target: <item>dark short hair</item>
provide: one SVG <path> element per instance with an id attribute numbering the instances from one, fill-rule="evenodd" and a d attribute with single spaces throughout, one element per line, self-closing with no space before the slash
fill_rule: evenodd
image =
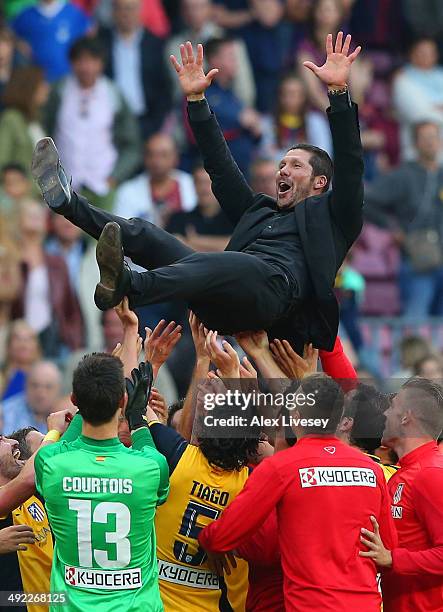
<path id="1" fill-rule="evenodd" d="M 79 39 L 70 47 L 69 54 L 69 60 L 73 62 L 80 58 L 84 54 L 92 56 L 103 61 L 105 60 L 105 51 L 103 45 L 99 39 L 95 37 L 90 37 L 86 36 Z"/>
<path id="2" fill-rule="evenodd" d="M 224 45 L 233 43 L 234 39 L 229 36 L 220 36 L 214 37 L 209 39 L 204 46 L 204 50 L 205 56 L 208 61 L 215 55 L 219 52 L 219 51 Z"/>
<path id="3" fill-rule="evenodd" d="M 27 172 L 24 166 L 21 164 L 13 162 L 11 162 L 6 164 L 1 167 L 1 174 L 2 178 L 4 177 L 5 173 L 10 172 L 16 172 L 20 174 L 24 177 L 27 178 Z"/>
<path id="4" fill-rule="evenodd" d="M 343 413 L 344 399 L 344 393 L 339 383 L 327 375 L 319 373 L 303 378 L 298 385 L 299 389 L 307 398 L 313 397 L 314 401 L 306 401 L 303 405 L 299 404 L 297 408 L 301 419 L 328 419 L 327 426 L 315 425 L 303 427 L 305 434 L 328 435 L 335 434 Z"/>
<path id="5" fill-rule="evenodd" d="M 184 408 L 185 398 L 183 398 L 171 404 L 168 410 L 167 425 L 172 428 L 172 423 L 174 415 L 180 410 Z"/>
<path id="6" fill-rule="evenodd" d="M 327 182 L 323 190 L 325 193 L 329 188 L 333 173 L 333 163 L 331 158 L 327 152 L 320 148 L 306 143 L 300 143 L 292 147 L 287 151 L 298 150 L 303 150 L 309 152 L 311 155 L 309 162 L 312 167 L 312 176 L 326 176 Z"/>
<path id="7" fill-rule="evenodd" d="M 415 398 L 411 408 L 414 415 L 420 423 L 424 432 L 431 436 L 437 441 L 443 429 L 443 390 L 442 386 L 431 380 L 420 377 L 411 377 L 401 387 L 402 390 L 408 390 L 413 389 L 421 392 L 421 397 Z"/>
<path id="8" fill-rule="evenodd" d="M 350 434 L 351 442 L 366 452 L 373 454 L 375 450 L 381 445 L 381 441 L 386 422 L 385 411 L 389 408 L 390 402 L 390 397 L 379 392 L 375 387 L 360 383 L 353 394 L 351 399 L 346 402 L 343 417 L 348 417 L 354 420 L 353 426 Z"/>
<path id="9" fill-rule="evenodd" d="M 257 436 L 241 438 L 222 438 L 198 437 L 199 448 L 211 466 L 219 468 L 228 471 L 239 471 L 250 463 L 254 463 L 257 459 L 258 448 L 260 440 L 258 431 Z"/>
<path id="10" fill-rule="evenodd" d="M 105 353 L 93 353 L 83 357 L 74 372 L 73 379 L 73 394 L 80 414 L 84 421 L 92 425 L 100 425 L 111 421 L 119 407 L 119 404 L 125 393 L 125 382 L 122 362 L 117 358 Z"/>
<path id="11" fill-rule="evenodd" d="M 32 453 L 31 449 L 30 449 L 26 439 L 27 435 L 32 431 L 38 431 L 35 427 L 31 426 L 27 426 L 27 427 L 17 430 L 6 437 L 17 441 L 19 445 L 20 455 L 20 460 L 27 460 L 31 457 Z"/>

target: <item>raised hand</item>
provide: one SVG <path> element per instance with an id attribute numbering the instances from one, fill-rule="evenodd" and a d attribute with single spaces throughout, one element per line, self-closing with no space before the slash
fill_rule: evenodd
<path id="1" fill-rule="evenodd" d="M 125 331 L 129 329 L 138 331 L 138 318 L 136 314 L 129 307 L 129 302 L 127 297 L 124 297 L 123 299 L 114 309 L 118 316 L 120 320 Z"/>
<path id="2" fill-rule="evenodd" d="M 206 350 L 206 335 L 208 330 L 205 330 L 203 325 L 192 311 L 190 311 L 189 316 L 189 323 L 193 340 L 196 353 L 196 360 L 209 360 L 208 354 Z"/>
<path id="3" fill-rule="evenodd" d="M 197 44 L 197 53 L 195 57 L 191 41 L 184 44 L 180 45 L 180 50 L 182 65 L 177 61 L 175 56 L 171 54 L 170 59 L 177 73 L 182 90 L 185 96 L 190 100 L 195 100 L 202 99 L 205 91 L 211 84 L 212 80 L 218 74 L 218 69 L 212 69 L 205 75 L 203 67 L 203 45 Z"/>
<path id="4" fill-rule="evenodd" d="M 173 321 L 168 324 L 162 319 L 156 326 L 152 332 L 150 328 L 145 328 L 146 333 L 146 337 L 144 345 L 145 353 L 145 361 L 148 361 L 152 364 L 154 372 L 154 379 L 157 375 L 158 371 L 161 366 L 167 359 L 175 346 L 180 339 L 182 327 Z"/>
<path id="5" fill-rule="evenodd" d="M 361 51 L 360 45 L 349 55 L 349 51 L 351 42 L 351 35 L 347 35 L 343 44 L 343 32 L 340 31 L 337 36 L 334 50 L 332 34 L 328 34 L 326 41 L 326 61 L 322 66 L 318 66 L 312 62 L 307 61 L 302 64 L 314 73 L 320 80 L 331 88 L 335 88 L 339 89 L 346 86 L 349 76 L 351 66 Z"/>
<path id="6" fill-rule="evenodd" d="M 304 350 L 303 357 L 299 356 L 293 349 L 287 340 L 282 341 L 275 339 L 271 344 L 271 349 L 275 359 L 282 370 L 291 379 L 302 379 L 316 372 L 318 359 L 318 350 L 313 348 L 311 344 L 305 345 Z"/>
<path id="7" fill-rule="evenodd" d="M 250 356 L 254 359 L 260 354 L 269 350 L 269 343 L 267 333 L 263 330 L 261 331 L 241 332 L 235 335 L 236 340 L 242 349 Z"/>
<path id="8" fill-rule="evenodd" d="M 206 349 L 210 358 L 212 363 L 217 367 L 217 373 L 221 378 L 234 379 L 240 378 L 240 373 L 239 369 L 240 363 L 237 353 L 227 341 L 222 341 L 223 349 L 218 346 L 217 341 L 217 331 L 209 331 L 206 337 Z"/>

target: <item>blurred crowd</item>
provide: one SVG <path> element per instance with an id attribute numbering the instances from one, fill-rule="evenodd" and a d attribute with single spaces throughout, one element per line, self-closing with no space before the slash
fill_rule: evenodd
<path id="1" fill-rule="evenodd" d="M 111 351 L 122 337 L 121 323 L 114 311 L 100 313 L 93 304 L 93 291 L 98 278 L 94 244 L 65 218 L 47 212 L 29 175 L 33 145 L 45 134 L 54 138 L 72 185 L 94 204 L 128 218 L 138 216 L 163 226 L 197 251 L 223 251 L 233 230 L 211 191 L 209 177 L 201 165 L 169 58 L 185 40 L 204 43 L 207 68 L 217 67 L 220 73 L 206 93 L 233 154 L 255 191 L 274 196 L 276 163 L 290 145 L 306 141 L 333 153 L 325 110 L 329 103 L 324 88 L 302 64 L 306 60 L 323 63 L 325 34 L 349 31 L 364 50 L 356 62 L 350 85 L 352 97 L 358 104 L 365 157 L 366 221 L 363 232 L 339 273 L 336 288 L 341 306 L 341 334 L 355 363 L 372 376 L 432 368 L 442 374 L 439 352 L 443 322 L 426 328 L 432 342 L 411 335 L 419 324 L 443 315 L 443 140 L 443 3 L 430 0 L 109 0 L 7 0 L 1 7 L 0 34 L 0 400 L 15 404 L 2 413 L 16 415 L 7 430 L 45 421 L 46 414 L 57 408 L 70 387 L 70 374 L 83 353 L 93 350 Z M 173 303 L 138 309 L 142 336 L 163 319 L 182 325 L 182 338 L 156 385 L 169 403 L 185 395 L 192 373 L 194 350 L 184 305 Z M 402 316 L 410 325 L 401 343 L 398 363 L 384 369 L 367 351 L 373 328 L 359 324 L 362 314 L 366 321 Z M 404 358 L 404 343 L 422 343 L 417 359 Z M 394 352 L 392 329 L 383 350 Z"/>

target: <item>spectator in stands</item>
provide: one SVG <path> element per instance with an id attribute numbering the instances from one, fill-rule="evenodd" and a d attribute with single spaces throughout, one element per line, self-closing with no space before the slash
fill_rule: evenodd
<path id="1" fill-rule="evenodd" d="M 19 252 L 16 242 L 11 235 L 10 223 L 0 217 L 0 364 L 4 364 L 6 356 L 7 340 L 9 333 L 9 326 L 12 304 L 17 297 L 21 288 L 21 277 L 19 263 Z M 2 385 L 0 375 L 0 389 Z"/>
<path id="2" fill-rule="evenodd" d="M 14 46 L 14 41 L 12 33 L 9 29 L 4 27 L 0 29 L 0 112 L 4 107 L 2 97 L 5 88 L 11 77 L 13 68 Z"/>
<path id="3" fill-rule="evenodd" d="M 408 378 L 412 376 L 414 372 L 417 363 L 428 357 L 432 352 L 432 348 L 430 342 L 424 338 L 419 336 L 407 336 L 401 340 L 399 348 L 400 354 L 400 360 L 401 370 L 392 376 L 399 378 Z"/>
<path id="4" fill-rule="evenodd" d="M 344 14 L 343 7 L 340 0 L 320 0 L 311 4 L 311 10 L 309 18 L 309 35 L 301 44 L 298 49 L 296 61 L 297 65 L 302 67 L 300 70 L 300 76 L 305 83 L 307 88 L 309 102 L 312 107 L 319 110 L 323 113 L 329 105 L 326 88 L 315 76 L 311 71 L 303 69 L 303 62 L 310 61 L 318 65 L 323 65 L 325 57 L 324 42 L 328 33 L 333 33 L 334 39 L 344 19 Z"/>
<path id="5" fill-rule="evenodd" d="M 350 77 L 350 87 L 353 99 L 359 108 L 359 118 L 362 143 L 364 151 L 365 173 L 365 178 L 370 181 L 381 171 L 397 164 L 399 155 L 399 136 L 398 123 L 391 118 L 390 96 L 380 95 L 380 89 L 374 75 L 375 65 L 374 58 L 367 54 L 359 57 L 355 69 Z"/>
<path id="6" fill-rule="evenodd" d="M 18 163 L 28 170 L 31 164 L 33 150 L 36 143 L 44 134 L 38 119 L 39 111 L 46 102 L 48 94 L 48 87 L 44 79 L 42 71 L 35 67 L 22 67 L 14 70 L 10 80 L 5 89 L 3 96 L 3 101 L 6 108 L 0 116 L 0 168 L 11 163 Z"/>
<path id="7" fill-rule="evenodd" d="M 68 270 L 71 287 L 78 296 L 80 287 L 80 273 L 86 248 L 86 243 L 83 237 L 81 230 L 75 226 L 69 221 L 62 216 L 53 214 L 51 218 L 51 226 L 52 232 L 44 247 L 47 254 L 61 256 L 64 260 Z"/>
<path id="8" fill-rule="evenodd" d="M 252 160 L 254 148 L 260 139 L 262 130 L 260 116 L 255 109 L 245 106 L 235 94 L 232 88 L 232 84 L 238 69 L 236 52 L 234 43 L 229 37 L 209 40 L 205 49 L 205 53 L 209 69 L 218 68 L 219 73 L 205 94 L 209 104 L 216 115 L 224 136 L 234 158 L 242 172 L 248 177 L 250 164 Z"/>
<path id="9" fill-rule="evenodd" d="M 46 420 L 51 413 L 56 411 L 61 392 L 61 375 L 56 365 L 48 361 L 38 361 L 31 369 L 27 379 L 25 392 L 8 399 L 2 403 L 1 408 L 3 419 L 3 432 L 9 432 L 31 425 L 42 433 L 47 433 Z"/>
<path id="10" fill-rule="evenodd" d="M 172 138 L 165 134 L 155 134 L 148 139 L 145 145 L 144 161 L 145 165 L 145 172 L 126 182 L 119 187 L 116 194 L 114 213 L 125 218 L 140 217 L 161 226 L 165 224 L 172 213 L 180 211 L 188 212 L 193 209 L 196 204 L 196 195 L 193 180 L 189 174 L 177 169 L 178 161 L 178 153 L 177 148 Z"/>
<path id="11" fill-rule="evenodd" d="M 38 338 L 36 333 L 26 321 L 18 319 L 10 324 L 8 337 L 6 343 L 6 351 L 5 360 L 3 364 L 1 378 L 1 399 L 4 400 L 24 391 L 28 373 L 33 364 L 41 358 L 41 353 Z"/>
<path id="12" fill-rule="evenodd" d="M 305 142 L 324 149 L 332 156 L 332 146 L 331 135 L 328 122 L 324 115 L 316 111 L 312 111 L 308 107 L 307 93 L 305 84 L 295 73 L 291 73 L 281 78 L 274 114 L 263 119 L 263 134 L 260 147 L 260 154 L 266 157 L 274 158 L 278 162 L 282 159 L 290 147 Z"/>
<path id="13" fill-rule="evenodd" d="M 77 41 L 72 47 L 69 55 L 73 70 L 73 75 L 56 84 L 52 89 L 45 111 L 45 126 L 48 134 L 55 138 L 65 169 L 75 177 L 75 189 L 82 189 L 87 198 L 100 207 L 110 208 L 113 200 L 113 190 L 118 184 L 132 176 L 139 166 L 140 160 L 138 125 L 121 92 L 111 80 L 103 75 L 104 65 L 104 53 L 101 43 L 96 39 L 84 38 Z"/>
<path id="14" fill-rule="evenodd" d="M 441 248 L 443 225 L 443 166 L 438 162 L 442 149 L 439 125 L 429 122 L 423 122 L 414 126 L 414 142 L 418 161 L 406 162 L 390 173 L 379 176 L 366 190 L 366 214 L 369 221 L 382 227 L 389 227 L 396 232 L 397 241 L 402 246 L 402 261 L 399 280 L 405 315 L 418 317 L 430 314 L 443 315 L 443 252 Z"/>
<path id="15" fill-rule="evenodd" d="M 286 35 L 286 25 L 282 20 L 284 12 L 284 4 L 279 0 L 249 0 L 249 5 L 253 15 L 253 21 L 241 30 L 241 36 L 246 43 L 253 70 L 257 91 L 255 108 L 260 112 L 267 113 L 272 111 L 277 93 L 279 78 L 286 58 L 288 37 Z"/>
<path id="16" fill-rule="evenodd" d="M 248 0 L 215 0 L 215 18 L 218 25 L 229 30 L 234 30 L 242 28 L 252 22 L 254 17 L 253 12 L 249 4 Z"/>
<path id="17" fill-rule="evenodd" d="M 442 385 L 443 379 L 443 364 L 441 356 L 435 354 L 431 354 L 421 359 L 415 363 L 413 370 L 414 370 L 414 375 L 433 380 Z"/>
<path id="18" fill-rule="evenodd" d="M 25 9 L 12 21 L 12 27 L 17 36 L 30 46 L 32 53 L 32 61 L 43 69 L 47 78 L 50 82 L 63 77 L 71 71 L 68 60 L 68 52 L 71 46 L 77 39 L 86 34 L 91 27 L 91 22 L 84 12 L 70 2 L 60 2 L 56 0 L 40 0 L 36 5 Z"/>
<path id="19" fill-rule="evenodd" d="M 413 143 L 410 129 L 416 122 L 431 121 L 442 127 L 443 123 L 443 67 L 438 65 L 438 50 L 435 41 L 429 38 L 420 38 L 412 43 L 409 52 L 409 63 L 404 66 L 395 78 L 393 88 L 393 103 L 401 122 L 402 132 L 401 131 L 403 157 L 408 159 L 414 157 Z"/>
<path id="20" fill-rule="evenodd" d="M 277 170 L 277 166 L 275 160 L 264 158 L 258 158 L 252 163 L 250 171 L 251 175 L 251 187 L 255 193 L 263 193 L 273 198 L 275 197 L 275 178 Z"/>
<path id="21" fill-rule="evenodd" d="M 31 196 L 32 184 L 25 169 L 21 164 L 13 163 L 4 165 L 0 172 L 0 214 L 6 214 L 12 226 L 15 227 L 20 203 Z"/>
<path id="22" fill-rule="evenodd" d="M 181 0 L 180 4 L 182 17 L 185 28 L 168 40 L 166 49 L 167 61 L 172 74 L 173 68 L 168 58 L 172 54 L 178 56 L 180 44 L 184 41 L 191 41 L 194 46 L 201 42 L 204 46 L 209 39 L 224 36 L 224 30 L 214 22 L 214 7 L 211 0 Z M 235 94 L 246 106 L 254 106 L 256 93 L 254 79 L 250 62 L 245 44 L 242 39 L 236 39 L 234 43 L 237 57 L 238 71 L 233 80 L 233 90 Z M 182 92 L 176 79 L 174 70 L 173 78 L 174 98 L 176 103 L 183 100 Z"/>
<path id="23" fill-rule="evenodd" d="M 194 183 L 197 196 L 197 205 L 192 211 L 174 213 L 170 219 L 165 229 L 179 238 L 191 248 L 197 251 L 223 251 L 228 243 L 233 230 L 233 226 L 221 209 L 212 191 L 210 177 L 202 166 L 197 166 L 193 172 Z"/>
<path id="24" fill-rule="evenodd" d="M 83 346 L 83 323 L 78 301 L 70 286 L 68 270 L 62 257 L 45 253 L 43 246 L 46 233 L 47 218 L 45 209 L 36 202 L 30 201 L 22 206 L 20 217 L 20 240 L 26 247 L 21 252 L 21 263 L 24 280 L 23 288 L 13 307 L 13 316 L 24 318 L 39 336 L 44 356 L 63 359 L 68 352 Z"/>
<path id="25" fill-rule="evenodd" d="M 168 68 L 165 62 L 162 40 L 145 29 L 140 21 L 140 0 L 113 0 L 114 27 L 110 29 L 103 29 L 98 33 L 105 46 L 107 59 L 105 71 L 108 76 L 113 79 L 124 95 L 131 110 L 139 120 L 143 137 L 147 137 L 153 133 L 160 130 L 168 113 L 171 109 L 171 95 L 172 85 Z"/>
<path id="26" fill-rule="evenodd" d="M 403 10 L 405 19 L 411 29 L 414 36 L 419 37 L 423 36 L 432 37 L 438 39 L 441 46 L 441 39 L 443 32 L 443 3 L 433 0 L 403 0 Z"/>

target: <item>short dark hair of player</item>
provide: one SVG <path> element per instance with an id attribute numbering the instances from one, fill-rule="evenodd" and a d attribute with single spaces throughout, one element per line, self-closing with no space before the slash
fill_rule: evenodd
<path id="1" fill-rule="evenodd" d="M 340 385 L 332 378 L 324 374 L 319 373 L 306 377 L 300 381 L 297 392 L 304 394 L 306 401 L 297 400 L 297 409 L 301 419 L 327 419 L 327 423 L 326 427 L 314 424 L 303 428 L 305 434 L 326 435 L 335 435 L 339 423 L 343 415 L 344 399 L 344 394 Z"/>
<path id="2" fill-rule="evenodd" d="M 389 408 L 390 402 L 389 396 L 381 393 L 375 387 L 360 383 L 355 391 L 350 392 L 350 399 L 345 400 L 345 408 L 343 413 L 343 417 L 348 417 L 353 419 L 353 425 L 350 433 L 351 443 L 368 453 L 374 454 L 374 451 L 381 445 L 381 441 L 386 422 L 385 411 Z"/>
<path id="3" fill-rule="evenodd" d="M 202 437 L 198 439 L 199 447 L 205 457 L 211 466 L 219 468 L 228 471 L 239 471 L 250 463 L 254 463 L 257 459 L 258 448 L 260 440 L 258 432 L 257 437 L 233 438 L 220 438 Z"/>
<path id="4" fill-rule="evenodd" d="M 88 55 L 98 59 L 105 60 L 105 51 L 103 45 L 99 39 L 92 37 L 86 37 L 81 38 L 74 42 L 69 51 L 69 58 L 70 62 L 74 62 L 82 56 L 84 55 Z"/>
<path id="5" fill-rule="evenodd" d="M 185 401 L 185 398 L 183 398 L 171 404 L 168 410 L 167 425 L 167 426 L 172 427 L 172 424 L 174 416 L 177 412 L 183 409 Z"/>
<path id="6" fill-rule="evenodd" d="M 417 377 L 411 377 L 401 387 L 402 390 L 415 390 L 420 392 L 414 396 L 414 400 L 411 404 L 411 408 L 415 417 L 420 423 L 424 432 L 431 436 L 437 441 L 443 429 L 443 390 L 442 386 L 428 379 Z"/>
<path id="7" fill-rule="evenodd" d="M 38 431 L 35 427 L 31 426 L 27 426 L 27 427 L 17 430 L 7 436 L 10 439 L 16 440 L 19 445 L 20 455 L 20 459 L 24 461 L 28 460 L 31 456 L 33 454 L 27 442 L 26 438 L 28 434 L 32 431 Z"/>
<path id="8" fill-rule="evenodd" d="M 105 353 L 92 353 L 84 357 L 79 363 L 73 374 L 73 403 L 77 406 L 84 421 L 92 425 L 101 425 L 112 420 L 120 405 L 125 392 L 125 381 L 122 362 L 117 358 Z"/>
<path id="9" fill-rule="evenodd" d="M 312 177 L 319 176 L 325 176 L 327 180 L 325 187 L 323 189 L 323 193 L 328 191 L 333 174 L 333 163 L 331 158 L 327 152 L 316 146 L 304 143 L 300 143 L 292 147 L 287 151 L 298 150 L 304 150 L 311 154 L 309 162 L 312 167 Z"/>

